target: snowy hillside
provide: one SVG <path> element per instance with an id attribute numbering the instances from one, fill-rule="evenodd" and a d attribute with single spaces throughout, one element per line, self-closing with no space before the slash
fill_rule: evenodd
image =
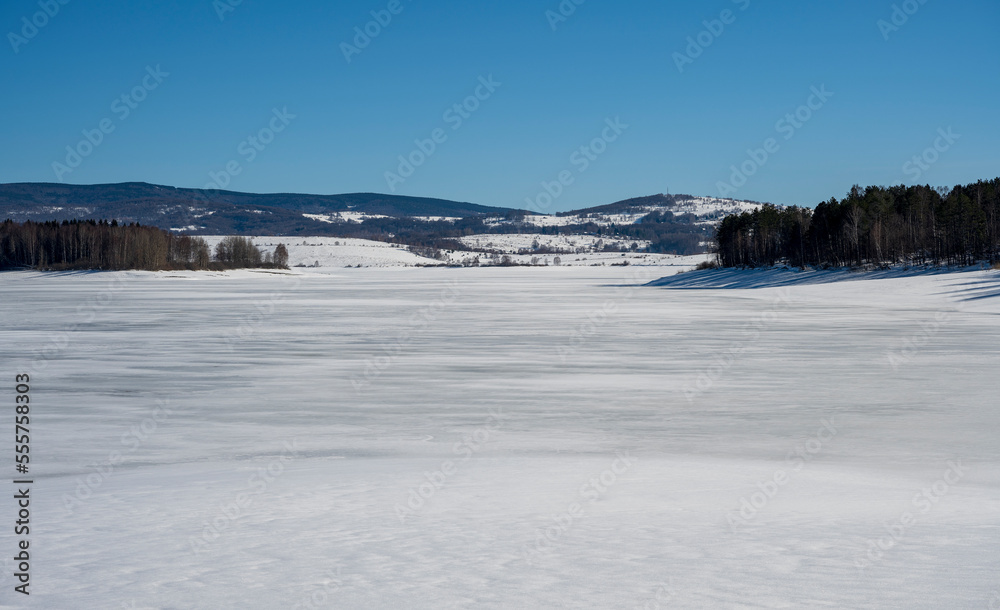
<path id="1" fill-rule="evenodd" d="M 569 266 L 597 266 L 620 265 L 626 262 L 630 265 L 663 265 L 672 267 L 680 264 L 693 266 L 707 258 L 703 255 L 681 257 L 674 255 L 637 252 L 593 252 L 597 244 L 629 246 L 632 242 L 627 243 L 610 239 L 601 240 L 592 236 L 543 236 L 530 235 L 488 235 L 470 236 L 461 240 L 472 248 L 479 248 L 500 253 L 495 256 L 489 253 L 459 250 L 441 250 L 441 258 L 433 258 L 415 253 L 406 245 L 359 239 L 324 237 L 253 237 L 253 243 L 264 251 L 272 251 L 280 242 L 286 246 L 289 256 L 289 265 L 294 268 L 397 267 L 410 267 L 445 264 L 487 266 L 503 263 L 500 254 L 508 254 L 509 262 L 517 264 L 556 265 L 556 257 L 560 259 L 558 264 Z M 520 250 L 531 248 L 536 238 L 558 252 L 517 255 Z M 223 236 L 205 236 L 205 240 L 213 250 Z"/>
<path id="2" fill-rule="evenodd" d="M 390 218 L 386 215 L 351 211 L 343 211 L 324 214 L 312 214 L 304 213 L 303 216 L 310 219 L 330 224 L 361 223 L 368 219 Z M 435 222 L 442 221 L 453 222 L 460 219 L 460 217 L 436 216 L 411 216 L 411 219 L 422 222 Z"/>
<path id="3" fill-rule="evenodd" d="M 559 227 L 592 223 L 601 226 L 636 224 L 645 216 L 655 212 L 668 212 L 675 215 L 694 214 L 699 224 L 715 224 L 727 215 L 758 209 L 762 203 L 710 197 L 697 197 L 685 195 L 658 195 L 629 200 L 559 215 L 529 214 L 521 220 L 512 220 L 504 215 L 487 215 L 484 219 L 484 225 L 494 227 L 515 224 L 522 224 L 528 227 Z M 369 219 L 384 218 L 388 216 L 359 212 L 347 211 L 322 214 L 303 214 L 305 218 L 331 224 L 359 223 Z M 427 216 L 413 216 L 414 221 L 445 221 L 454 222 L 461 219 L 457 217 Z"/>
<path id="4" fill-rule="evenodd" d="M 710 197 L 695 197 L 683 195 L 641 198 L 559 216 L 528 216 L 526 222 L 539 226 L 561 226 L 583 224 L 590 222 L 603 226 L 633 224 L 640 221 L 643 217 L 655 212 L 669 212 L 676 215 L 689 214 L 695 215 L 701 224 L 715 224 L 729 214 L 752 211 L 761 207 L 760 203 Z"/>
<path id="5" fill-rule="evenodd" d="M 590 235 L 546 235 L 530 233 L 526 234 L 484 234 L 461 237 L 457 240 L 472 249 L 495 251 L 508 254 L 513 254 L 524 250 L 545 249 L 556 251 L 560 253 L 579 253 L 592 252 L 596 249 L 601 249 L 606 246 L 623 249 L 642 249 L 650 244 L 645 240 L 630 240 Z"/>
<path id="6" fill-rule="evenodd" d="M 671 210 L 676 214 L 694 214 L 702 222 L 710 222 L 714 223 L 720 221 L 727 215 L 753 211 L 761 207 L 761 203 L 710 197 L 690 197 L 678 196 L 677 203 Z"/>

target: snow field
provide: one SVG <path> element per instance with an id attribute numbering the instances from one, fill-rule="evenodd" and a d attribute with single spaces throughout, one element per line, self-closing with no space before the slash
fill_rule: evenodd
<path id="1" fill-rule="evenodd" d="M 813 272 L 690 272 L 643 287 L 678 268 L 549 267 L 543 268 L 293 270 L 289 273 L 0 273 L 5 305 L 2 361 L 33 373 L 33 594 L 28 605 L 13 596 L 11 569 L 2 571 L 3 607 L 300 608 L 316 607 L 793 608 L 990 608 L 1000 589 L 1000 455 L 996 382 L 1000 274 L 982 271 L 864 279 L 856 274 Z"/>
<path id="2" fill-rule="evenodd" d="M 539 247 L 562 251 L 569 253 L 584 252 L 593 252 L 595 245 L 599 242 L 606 246 L 622 247 L 628 249 L 635 243 L 640 248 L 645 248 L 651 243 L 647 240 L 628 240 L 612 238 L 604 238 L 592 235 L 572 235 L 506 234 L 500 235 L 484 234 L 465 236 L 457 240 L 471 248 L 493 250 L 509 254 L 515 254 L 523 250 L 531 250 L 536 242 Z"/>
<path id="3" fill-rule="evenodd" d="M 468 264 L 478 258 L 483 265 L 494 264 L 490 255 L 479 252 L 448 250 L 443 251 L 444 259 L 438 260 L 421 256 L 410 251 L 406 245 L 359 239 L 324 237 L 253 237 L 253 242 L 264 251 L 272 251 L 280 243 L 285 244 L 289 254 L 289 266 L 304 266 L 309 268 L 380 267 L 408 267 L 449 264 Z M 603 266 L 627 262 L 631 265 L 646 265 L 687 266 L 692 257 L 679 257 L 675 255 L 634 252 L 624 253 L 587 252 L 576 254 L 545 254 L 509 255 L 514 263 L 528 265 L 536 258 L 539 265 L 555 265 L 555 257 L 560 257 L 560 264 L 571 266 Z M 535 236 L 542 242 L 546 237 L 550 240 L 544 242 L 567 248 L 590 248 L 600 239 L 593 236 L 576 236 L 564 237 L 517 235 L 513 236 L 496 235 L 468 236 L 469 243 L 494 244 L 497 250 L 514 253 L 523 248 L 530 248 Z M 205 236 L 212 251 L 223 236 Z M 707 256 L 699 255 L 696 259 L 700 263 Z M 626 242 L 604 240 L 605 244 Z M 642 247 L 649 242 L 639 242 Z"/>

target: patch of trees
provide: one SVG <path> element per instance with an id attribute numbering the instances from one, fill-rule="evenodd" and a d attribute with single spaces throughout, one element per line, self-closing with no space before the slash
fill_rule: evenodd
<path id="1" fill-rule="evenodd" d="M 969 265 L 986 260 L 996 263 L 1000 258 L 1000 182 L 1000 178 L 952 188 L 950 192 L 943 193 L 928 186 L 854 187 L 842 201 L 834 198 L 817 206 L 815 210 L 793 207 L 781 209 L 766 204 L 754 212 L 727 216 L 716 231 L 716 244 L 719 263 L 726 267 L 764 267 L 779 264 L 842 267 L 885 266 L 902 263 L 920 265 L 926 264 Z"/>
<path id="2" fill-rule="evenodd" d="M 277 245 L 273 253 L 261 251 L 249 238 L 238 236 L 224 237 L 216 246 L 215 253 L 215 261 L 218 267 L 225 268 L 288 268 L 288 254 L 287 249 L 281 242 Z"/>
<path id="3" fill-rule="evenodd" d="M 408 246 L 409 251 L 419 256 L 426 258 L 438 260 L 444 260 L 445 256 L 442 250 L 433 247 L 413 246 Z"/>
<path id="4" fill-rule="evenodd" d="M 654 211 L 640 219 L 638 223 L 627 225 L 613 225 L 614 233 L 618 237 L 650 241 L 650 246 L 646 248 L 646 252 L 687 255 L 704 252 L 703 242 L 711 241 L 711 234 L 707 227 L 696 224 L 697 217 L 692 214 L 677 214 L 667 211 Z"/>
<path id="5" fill-rule="evenodd" d="M 257 267 L 272 267 L 287 268 L 288 250 L 280 243 L 274 253 L 263 253 L 246 237 L 227 237 L 218 245 L 214 261 L 204 238 L 173 234 L 159 228 L 135 224 L 120 224 L 116 221 L 79 220 L 17 223 L 8 220 L 0 224 L 0 269 L 29 268 L 44 270 L 88 269 L 93 270 L 188 270 Z"/>
<path id="6" fill-rule="evenodd" d="M 657 235 L 656 240 L 645 250 L 649 252 L 688 255 L 705 252 L 705 248 L 702 245 L 702 241 L 707 240 L 698 234 L 669 232 Z"/>

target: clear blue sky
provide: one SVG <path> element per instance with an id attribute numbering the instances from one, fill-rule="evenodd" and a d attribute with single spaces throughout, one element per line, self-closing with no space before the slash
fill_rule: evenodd
<path id="1" fill-rule="evenodd" d="M 545 11 L 559 12 L 559 0 L 508 0 L 501 2 L 402 0 L 386 26 L 348 62 L 343 48 L 390 0 L 271 2 L 246 0 L 218 16 L 225 0 L 123 1 L 42 0 L 54 16 L 40 15 L 39 0 L 7 0 L 0 9 L 4 46 L 0 51 L 3 121 L 0 182 L 57 181 L 55 162 L 67 165 L 67 145 L 89 154 L 59 179 L 74 184 L 138 181 L 202 188 L 216 176 L 232 190 L 252 192 L 391 192 L 385 175 L 438 128 L 444 141 L 394 192 L 523 208 L 563 172 L 572 179 L 546 211 L 567 210 L 660 192 L 718 195 L 733 166 L 751 162 L 747 152 L 774 138 L 778 147 L 733 197 L 811 206 L 832 196 L 843 196 L 852 184 L 953 184 L 1000 176 L 1000 4 L 993 0 L 909 0 L 890 31 L 894 3 L 853 0 L 830 2 L 719 0 L 686 2 L 586 0 L 553 29 Z M 676 56 L 726 9 L 733 11 L 720 34 L 701 34 L 710 45 L 680 72 Z M 477 91 L 479 77 L 501 83 L 458 125 L 458 115 L 444 113 Z M 617 118 L 629 127 L 585 164 L 572 153 L 603 135 L 615 137 L 604 121 Z M 796 129 L 777 123 L 810 100 L 817 109 Z M 79 146 L 84 130 L 99 130 L 103 119 L 109 131 L 92 151 Z M 244 141 L 270 126 L 284 128 L 265 146 Z M 903 165 L 935 144 L 942 149 L 926 156 L 924 169 Z M 834 95 L 821 105 L 809 90 L 823 85 Z M 272 121 L 273 111 L 285 109 L 296 118 Z M 961 138 L 939 139 L 938 129 L 950 129 Z M 141 102 L 119 99 L 137 87 Z M 147 79 L 147 66 L 170 75 Z M 22 19 L 44 24 L 33 32 Z M 239 174 L 222 176 L 228 162 Z"/>

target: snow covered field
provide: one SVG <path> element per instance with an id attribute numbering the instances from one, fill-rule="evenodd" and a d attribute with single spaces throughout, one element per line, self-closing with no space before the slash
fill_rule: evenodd
<path id="1" fill-rule="evenodd" d="M 311 267 L 411 267 L 437 262 L 412 253 L 403 245 L 362 239 L 324 237 L 253 237 L 253 243 L 263 250 L 272 252 L 279 243 L 285 244 L 289 255 L 289 266 L 301 265 Z M 223 236 L 205 236 L 205 240 L 213 250 Z"/>
<path id="2" fill-rule="evenodd" d="M 593 251 L 598 243 L 602 246 L 613 246 L 628 249 L 635 243 L 640 249 L 650 246 L 649 240 L 631 240 L 601 237 L 594 235 L 545 235 L 528 233 L 526 234 L 486 234 L 472 235 L 458 238 L 458 240 L 468 247 L 498 251 L 510 254 L 533 248 L 535 244 L 541 247 L 569 253 Z"/>
<path id="3" fill-rule="evenodd" d="M 285 244 L 289 254 L 289 264 L 294 267 L 298 266 L 327 268 L 364 267 L 415 267 L 419 265 L 466 264 L 478 258 L 482 265 L 494 264 L 490 255 L 479 252 L 447 250 L 443 252 L 444 258 L 440 260 L 424 257 L 410 251 L 405 245 L 360 239 L 328 237 L 254 237 L 253 242 L 262 250 L 271 252 L 280 243 Z M 627 261 L 629 265 L 692 266 L 706 259 L 705 255 L 680 257 L 676 255 L 638 252 L 621 253 L 611 252 L 589 252 L 576 254 L 540 254 L 510 255 L 511 260 L 518 264 L 530 264 L 534 258 L 541 265 L 554 265 L 556 256 L 560 257 L 560 264 L 570 266 L 620 265 Z M 478 235 L 465 238 L 472 246 L 487 247 L 502 252 L 516 252 L 523 248 L 530 248 L 535 237 L 543 244 L 561 248 L 592 248 L 601 238 L 582 235 L 567 236 L 515 235 Z M 224 236 L 205 236 L 206 240 L 212 250 Z M 609 239 L 604 244 L 636 243 Z M 640 245 L 645 246 L 650 242 L 640 241 Z"/>
<path id="4" fill-rule="evenodd" d="M 815 272 L 690 272 L 653 282 L 677 269 L 646 267 L 551 267 L 547 268 L 335 269 L 215 273 L 0 273 L 3 313 L 2 366 L 10 398 L 15 371 L 24 368 L 32 375 L 32 593 L 29 602 L 13 591 L 12 560 L 4 564 L 0 608 L 105 608 L 1000 608 L 1000 405 L 998 399 L 1000 273 L 985 271 L 905 276 Z M 2 504 L 9 528 L 16 509 L 9 490 Z M 7 529 L 1 556 L 13 557 L 13 537 Z M 12 456 L 12 422 L 0 447 Z"/>

